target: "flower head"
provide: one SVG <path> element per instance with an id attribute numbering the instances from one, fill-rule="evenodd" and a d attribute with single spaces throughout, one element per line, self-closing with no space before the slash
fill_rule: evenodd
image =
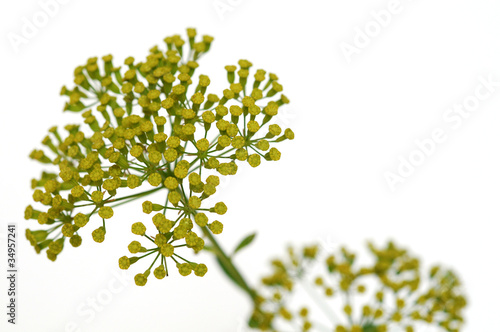
<path id="1" fill-rule="evenodd" d="M 136 256 L 119 258 L 119 268 L 126 269 L 138 260 L 152 258 L 153 266 L 135 276 L 136 285 L 145 285 L 151 268 L 156 278 L 161 279 L 168 275 L 168 262 L 175 264 L 181 275 L 203 276 L 207 271 L 206 265 L 192 262 L 183 256 L 187 249 L 196 253 L 203 249 L 207 234 L 221 234 L 224 225 L 213 216 L 224 215 L 228 209 L 224 202 L 208 203 L 207 199 L 216 194 L 220 181 L 219 176 L 236 175 L 239 163 L 246 162 L 255 168 L 262 162 L 280 160 L 280 152 L 273 146 L 286 139 L 293 139 L 293 133 L 288 128 L 282 136 L 279 126 L 271 123 L 286 99 L 281 93 L 283 89 L 276 76 L 261 69 L 253 71 L 251 61 L 239 60 L 238 67 L 234 65 L 226 66 L 228 83 L 217 91 L 209 92 L 212 86 L 209 76 L 196 74 L 199 59 L 211 48 L 213 38 L 209 36 L 198 36 L 195 29 L 188 28 L 186 40 L 179 35 L 165 37 L 166 50 L 155 45 L 141 62 L 129 56 L 121 67 L 111 55 L 90 59 L 75 70 L 74 87 L 62 87 L 61 93 L 67 100 L 63 110 L 82 115 L 82 124 L 68 125 L 61 129 L 53 126 L 42 142 L 47 151 L 35 149 L 29 157 L 44 164 L 51 164 L 55 170 L 51 173 L 43 172 L 41 178 L 32 180 L 33 200 L 42 207 L 27 207 L 23 216 L 47 227 L 44 237 L 32 230 L 27 237 L 37 252 L 46 249 L 48 258 L 54 261 L 63 248 L 67 237 L 74 248 L 82 243 L 80 229 L 91 223 L 93 240 L 101 244 L 107 235 L 106 223 L 114 223 L 117 218 L 115 207 L 132 200 L 142 199 L 142 211 L 148 215 L 156 212 L 153 217 L 129 224 L 132 234 L 141 238 L 130 243 L 127 251 Z M 165 192 L 165 199 L 159 202 L 142 198 L 159 191 Z"/>
<path id="2" fill-rule="evenodd" d="M 396 326 L 405 331 L 415 331 L 418 326 L 431 325 L 442 331 L 459 331 L 463 323 L 463 310 L 467 303 L 462 291 L 459 279 L 453 272 L 438 266 L 432 267 L 429 272 L 423 273 L 419 260 L 403 249 L 390 242 L 385 247 L 379 248 L 369 242 L 368 247 L 373 257 L 373 262 L 370 266 L 358 263 L 357 256 L 344 247 L 336 254 L 328 254 L 322 264 L 319 260 L 318 246 L 305 247 L 300 253 L 290 247 L 288 258 L 284 260 L 276 260 L 272 261 L 273 273 L 262 279 L 264 287 L 263 294 L 267 294 L 255 307 L 251 322 L 253 326 L 264 330 L 280 325 L 294 315 L 301 318 L 304 324 L 315 326 L 307 320 L 308 310 L 303 307 L 294 310 L 286 300 L 295 289 L 295 284 L 300 283 L 311 284 L 311 292 L 324 296 L 324 303 L 328 304 L 332 312 L 341 308 L 335 319 L 331 330 L 350 332 L 354 331 L 367 332 L 388 331 L 389 326 Z M 321 263 L 319 271 L 313 267 Z"/>

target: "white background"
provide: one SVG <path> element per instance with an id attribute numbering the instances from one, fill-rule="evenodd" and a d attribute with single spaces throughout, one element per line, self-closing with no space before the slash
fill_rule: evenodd
<path id="1" fill-rule="evenodd" d="M 493 331 L 497 328 L 498 300 L 500 293 L 498 258 L 500 162 L 500 86 L 456 128 L 442 118 L 448 109 L 474 95 L 480 76 L 500 82 L 500 26 L 498 2 L 486 0 L 400 1 L 400 12 L 348 62 L 341 50 L 342 42 L 353 44 L 357 28 L 362 29 L 375 19 L 369 13 L 387 8 L 390 1 L 267 1 L 261 0 L 121 1 L 73 0 L 61 5 L 43 28 L 16 49 L 9 41 L 8 34 L 20 34 L 25 19 L 29 21 L 43 9 L 37 1 L 2 1 L 0 11 L 2 38 L 0 91 L 2 103 L 0 126 L 1 180 L 1 230 L 0 269 L 6 270 L 5 223 L 17 221 L 20 236 L 26 227 L 36 228 L 37 222 L 23 220 L 24 207 L 31 203 L 30 178 L 38 177 L 42 167 L 27 158 L 52 125 L 78 121 L 80 117 L 62 113 L 63 99 L 58 93 L 63 83 L 71 86 L 73 69 L 91 57 L 112 53 L 120 61 L 130 54 L 141 60 L 152 45 L 161 44 L 165 36 L 184 32 L 189 25 L 215 37 L 211 50 L 201 62 L 199 73 L 206 73 L 222 91 L 225 74 L 223 67 L 245 57 L 254 63 L 254 67 L 277 73 L 291 103 L 281 123 L 294 129 L 297 139 L 281 143 L 282 160 L 252 169 L 244 168 L 217 195 L 230 209 L 222 219 L 226 227 L 219 240 L 230 249 L 248 232 L 258 231 L 256 242 L 239 256 L 238 264 L 254 285 L 266 270 L 269 259 L 284 252 L 285 245 L 321 242 L 334 249 L 342 243 L 359 250 L 368 238 L 380 243 L 392 238 L 420 256 L 426 265 L 440 262 L 458 271 L 465 285 L 470 302 L 465 332 Z M 55 264 L 36 254 L 25 240 L 19 242 L 18 326 L 6 326 L 6 315 L 1 313 L 0 331 L 68 331 L 73 322 L 83 331 L 246 331 L 243 325 L 250 307 L 246 297 L 228 282 L 208 256 L 199 258 L 209 265 L 209 274 L 204 278 L 172 276 L 162 281 L 151 279 L 145 288 L 133 286 L 134 269 L 120 282 L 117 261 L 133 238 L 128 227 L 142 217 L 140 203 L 117 211 L 109 223 L 107 241 L 98 245 L 86 236 L 80 249 L 66 248 Z M 415 141 L 429 138 L 436 128 L 442 129 L 448 138 L 392 192 L 384 177 L 384 172 L 397 172 L 400 157 L 407 159 L 417 148 Z M 115 289 L 116 293 L 91 316 L 87 300 Z M 0 302 L 5 310 L 7 284 L 2 276 L 0 284 Z M 229 4 L 231 10 L 219 13 L 214 5 Z"/>

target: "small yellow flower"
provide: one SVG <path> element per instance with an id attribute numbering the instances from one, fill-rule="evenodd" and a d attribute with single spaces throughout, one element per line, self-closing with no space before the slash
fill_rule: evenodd
<path id="1" fill-rule="evenodd" d="M 154 164 L 158 164 L 161 160 L 162 158 L 162 154 L 160 152 L 156 151 L 151 151 L 148 156 L 150 162 Z"/>
<path id="2" fill-rule="evenodd" d="M 146 228 L 143 223 L 139 222 L 137 222 L 133 224 L 131 230 L 132 228 L 132 233 L 137 235 L 141 235 L 141 236 L 145 234 L 146 230 Z"/>
<path id="3" fill-rule="evenodd" d="M 139 252 L 140 251 L 141 251 L 142 246 L 140 242 L 136 241 L 132 241 L 129 245 L 128 248 L 130 252 L 134 254 Z"/>
<path id="4" fill-rule="evenodd" d="M 83 227 L 88 223 L 89 219 L 87 215 L 82 213 L 79 213 L 75 215 L 74 220 L 74 224 L 79 227 Z"/>
<path id="5" fill-rule="evenodd" d="M 72 246 L 75 247 L 79 247 L 81 245 L 82 241 L 82 240 L 81 236 L 75 234 L 71 236 L 69 241 Z"/>
<path id="6" fill-rule="evenodd" d="M 208 150 L 209 146 L 209 141 L 207 139 L 203 138 L 199 140 L 198 140 L 196 144 L 196 146 L 198 150 L 203 152 Z"/>
<path id="7" fill-rule="evenodd" d="M 177 206 L 177 205 L 180 201 L 182 197 L 181 196 L 178 192 L 174 191 L 173 191 L 168 194 L 168 199 L 173 205 Z"/>
<path id="8" fill-rule="evenodd" d="M 249 155 L 247 160 L 250 165 L 250 166 L 255 167 L 259 166 L 261 162 L 261 159 L 259 155 L 257 154 L 251 154 L 253 155 Z"/>
<path id="9" fill-rule="evenodd" d="M 215 206 L 211 209 L 211 212 L 214 212 L 220 215 L 222 215 L 226 213 L 227 211 L 227 207 L 223 202 L 219 202 L 215 204 Z"/>
<path id="10" fill-rule="evenodd" d="M 281 152 L 277 149 L 273 147 L 273 148 L 270 149 L 268 155 L 270 160 L 276 161 L 280 160 L 281 156 Z"/>
<path id="11" fill-rule="evenodd" d="M 167 162 L 171 162 L 175 161 L 178 157 L 178 153 L 175 149 L 171 148 L 169 148 L 164 152 L 164 156 Z"/>
<path id="12" fill-rule="evenodd" d="M 145 286 L 147 282 L 147 275 L 139 273 L 134 278 L 134 282 L 135 280 L 136 285 L 141 286 Z"/>
<path id="13" fill-rule="evenodd" d="M 160 251 L 162 255 L 166 257 L 170 257 L 172 256 L 174 252 L 174 248 L 173 245 L 167 243 L 167 244 L 164 245 L 160 247 Z"/>
<path id="14" fill-rule="evenodd" d="M 141 181 L 139 177 L 136 175 L 132 174 L 127 177 L 127 184 L 128 188 L 133 189 L 141 185 Z"/>
<path id="15" fill-rule="evenodd" d="M 166 271 L 164 266 L 162 264 L 155 269 L 153 273 L 156 278 L 159 279 L 163 279 L 166 275 Z"/>
<path id="16" fill-rule="evenodd" d="M 156 187 L 160 185 L 162 181 L 162 177 L 161 174 L 157 173 L 153 173 L 148 176 L 148 181 L 152 186 Z"/>
<path id="17" fill-rule="evenodd" d="M 178 267 L 179 272 L 182 276 L 186 276 L 190 274 L 191 274 L 192 270 L 192 266 L 188 263 L 184 263 L 180 264 L 177 264 L 177 269 Z"/>
<path id="18" fill-rule="evenodd" d="M 197 173 L 191 173 L 189 176 L 189 183 L 194 186 L 201 184 L 201 178 L 199 174 Z"/>
<path id="19" fill-rule="evenodd" d="M 195 275 L 201 277 L 205 275 L 207 273 L 208 269 L 206 265 L 204 264 L 197 264 L 197 265 L 194 269 L 194 271 Z"/>
<path id="20" fill-rule="evenodd" d="M 220 222 L 216 220 L 214 221 L 208 225 L 209 229 L 211 230 L 213 234 L 218 234 L 222 233 L 223 229 L 223 224 Z"/>
<path id="21" fill-rule="evenodd" d="M 152 212 L 153 210 L 153 203 L 149 201 L 144 201 L 142 205 L 143 211 L 144 213 L 148 214 Z"/>
<path id="22" fill-rule="evenodd" d="M 131 266 L 129 258 L 126 256 L 124 256 L 119 259 L 119 265 L 120 269 L 122 269 L 126 270 Z"/>
<path id="23" fill-rule="evenodd" d="M 107 206 L 104 206 L 100 208 L 98 212 L 99 216 L 104 219 L 108 219 L 112 217 L 114 213 L 112 208 Z"/>
<path id="24" fill-rule="evenodd" d="M 73 224 L 66 223 L 66 225 L 65 223 L 61 229 L 62 234 L 66 237 L 72 237 L 75 231 L 74 226 Z"/>
<path id="25" fill-rule="evenodd" d="M 100 191 L 96 191 L 98 190 L 94 191 L 93 191 L 91 195 L 91 198 L 93 202 L 98 203 L 102 202 L 103 198 L 103 193 Z"/>
<path id="26" fill-rule="evenodd" d="M 72 188 L 71 193 L 74 197 L 79 197 L 83 195 L 84 193 L 84 188 L 81 186 L 79 185 Z"/>
<path id="27" fill-rule="evenodd" d="M 105 232 L 106 234 L 104 227 L 100 227 L 96 229 L 92 232 L 92 236 L 94 240 L 94 241 L 100 243 L 104 241 L 105 237 Z"/>
<path id="28" fill-rule="evenodd" d="M 188 174 L 189 171 L 188 166 L 187 168 L 185 164 L 178 163 L 174 170 L 174 174 L 177 178 L 181 179 L 185 178 Z"/>
<path id="29" fill-rule="evenodd" d="M 179 183 L 175 177 L 167 177 L 164 182 L 165 187 L 169 189 L 169 190 L 173 190 L 177 188 L 179 185 Z"/>
<path id="30" fill-rule="evenodd" d="M 214 175 L 211 175 L 207 177 L 206 181 L 207 183 L 212 185 L 217 186 L 220 184 L 220 179 L 219 177 Z"/>
<path id="31" fill-rule="evenodd" d="M 260 126 L 257 121 L 252 120 L 247 123 L 247 127 L 248 131 L 252 133 L 256 133 L 260 128 Z"/>
<path id="32" fill-rule="evenodd" d="M 195 196 L 191 196 L 188 203 L 190 208 L 196 209 L 200 208 L 201 204 L 201 202 L 200 198 Z"/>

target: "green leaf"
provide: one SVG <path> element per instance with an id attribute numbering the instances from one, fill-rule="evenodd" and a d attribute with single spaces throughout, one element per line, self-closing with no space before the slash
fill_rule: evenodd
<path id="1" fill-rule="evenodd" d="M 252 242 L 256 236 L 256 233 L 252 233 L 243 239 L 235 249 L 233 253 L 234 256 L 238 251 L 239 251 L 247 246 L 252 243 Z"/>

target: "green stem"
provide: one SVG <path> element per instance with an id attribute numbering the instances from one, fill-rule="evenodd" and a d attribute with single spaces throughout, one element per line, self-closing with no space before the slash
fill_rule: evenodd
<path id="1" fill-rule="evenodd" d="M 152 189 L 148 191 L 146 191 L 139 193 L 122 197 L 114 199 L 109 200 L 106 200 L 106 202 L 111 203 L 119 201 L 126 199 L 133 198 L 139 198 L 143 196 L 148 195 L 161 189 L 163 189 L 163 186 L 160 186 L 160 187 Z"/>
<path id="2" fill-rule="evenodd" d="M 219 259 L 221 263 L 226 269 L 234 279 L 237 284 L 249 295 L 252 300 L 255 300 L 257 295 L 255 291 L 251 289 L 235 265 L 234 265 L 229 257 L 220 246 L 207 227 L 203 227 L 202 230 L 204 234 L 210 241 L 213 247 L 213 250 L 215 254 Z"/>
<path id="3" fill-rule="evenodd" d="M 253 290 L 250 287 L 242 275 L 237 268 L 233 263 L 231 259 L 225 252 L 214 237 L 210 231 L 207 227 L 201 227 L 204 234 L 212 244 L 213 249 L 212 249 L 217 258 L 219 262 L 230 277 L 238 286 L 249 295 L 252 300 L 255 301 L 257 297 L 257 293 Z M 189 201 L 188 200 L 183 187 L 181 183 L 182 194 L 185 202 Z M 202 208 L 197 210 L 203 210 Z"/>

